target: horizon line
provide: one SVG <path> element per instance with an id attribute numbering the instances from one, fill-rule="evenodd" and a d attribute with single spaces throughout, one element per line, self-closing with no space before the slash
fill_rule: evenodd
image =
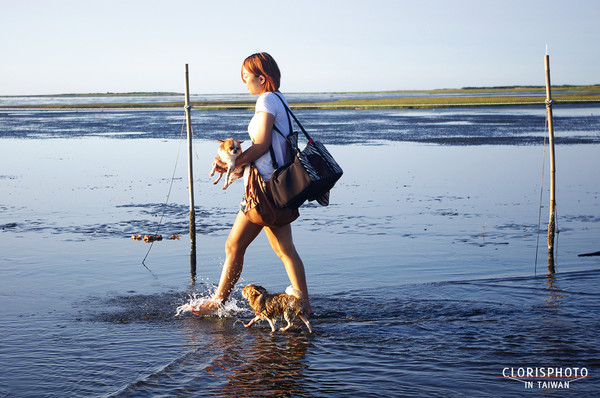
<path id="1" fill-rule="evenodd" d="M 499 86 L 468 86 L 457 88 L 416 89 L 399 89 L 383 90 L 331 91 L 287 91 L 286 94 L 326 94 L 365 93 L 408 93 L 429 92 L 471 90 L 494 90 L 529 89 L 545 89 L 545 85 L 503 85 Z M 128 95 L 147 95 L 184 96 L 185 92 L 169 91 L 109 91 L 105 92 L 72 92 L 37 94 L 0 94 L 1 98 L 14 97 L 40 97 L 63 96 L 105 96 Z M 598 87 L 600 90 L 600 83 L 594 83 L 592 84 L 574 84 L 552 85 L 552 87 L 557 88 L 588 87 Z M 244 95 L 253 96 L 245 92 L 223 92 L 221 93 L 192 93 L 189 95 L 206 95 L 210 96 L 215 95 Z"/>

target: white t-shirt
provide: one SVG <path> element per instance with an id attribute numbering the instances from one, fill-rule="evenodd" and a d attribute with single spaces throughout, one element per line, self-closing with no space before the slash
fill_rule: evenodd
<path id="1" fill-rule="evenodd" d="M 287 102 L 281 93 L 266 92 L 260 95 L 256 102 L 255 113 L 248 126 L 248 132 L 253 141 L 257 131 L 257 123 L 256 112 L 266 112 L 275 116 L 274 125 L 287 137 L 290 133 L 288 118 L 286 110 L 281 101 L 277 96 L 278 95 L 287 103 Z M 290 158 L 287 142 L 278 132 L 273 129 L 272 134 L 272 140 L 271 144 L 273 148 L 278 166 L 284 165 Z M 270 150 L 253 162 L 265 181 L 269 181 L 274 170 L 272 163 Z"/>

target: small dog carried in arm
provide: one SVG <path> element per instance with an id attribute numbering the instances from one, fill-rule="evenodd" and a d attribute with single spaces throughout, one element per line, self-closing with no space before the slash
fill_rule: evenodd
<path id="1" fill-rule="evenodd" d="M 257 285 L 249 284 L 243 288 L 242 295 L 247 299 L 250 306 L 256 316 L 244 327 L 249 327 L 259 320 L 265 319 L 270 323 L 272 333 L 276 331 L 275 325 L 277 318 L 283 316 L 287 322 L 287 326 L 279 330 L 283 331 L 288 330 L 292 325 L 296 317 L 299 317 L 307 327 L 312 334 L 312 329 L 307 317 L 306 301 L 303 298 L 301 292 L 291 287 L 286 288 L 286 293 L 270 294 L 262 287 Z"/>
<path id="2" fill-rule="evenodd" d="M 241 144 L 244 142 L 234 139 L 229 139 L 225 140 L 217 140 L 220 144 L 219 150 L 216 157 L 228 165 L 224 186 L 223 189 L 227 189 L 230 184 L 241 177 L 243 174 L 243 167 L 236 168 L 235 165 L 237 157 L 242 153 Z M 215 173 L 217 164 L 215 160 L 212 165 L 212 169 L 209 175 L 211 178 Z M 220 173 L 219 177 L 212 184 L 217 184 L 224 173 Z"/>

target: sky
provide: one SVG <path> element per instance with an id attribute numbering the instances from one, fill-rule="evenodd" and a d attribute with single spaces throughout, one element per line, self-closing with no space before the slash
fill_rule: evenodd
<path id="1" fill-rule="evenodd" d="M 245 57 L 259 51 L 269 52 L 277 61 L 282 73 L 281 92 L 314 92 L 418 90 L 480 86 L 544 85 L 544 56 L 548 45 L 553 85 L 600 83 L 600 34 L 597 27 L 600 19 L 600 0 L 414 0 L 305 0 L 301 1 L 271 0 L 236 1 L 232 0 L 159 1 L 147 0 L 62 1 L 58 0 L 0 0 L 0 95 L 125 92 L 184 92 L 184 64 L 189 64 L 190 92 L 196 94 L 241 93 L 245 91 L 240 78 L 240 66 Z"/>

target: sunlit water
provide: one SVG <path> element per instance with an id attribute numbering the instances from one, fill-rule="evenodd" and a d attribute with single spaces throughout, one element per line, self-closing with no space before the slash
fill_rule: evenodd
<path id="1" fill-rule="evenodd" d="M 207 177 L 217 138 L 245 135 L 248 111 L 193 112 L 196 141 L 194 150 L 198 240 L 197 280 L 191 280 L 185 143 L 180 141 L 182 112 L 177 110 L 147 111 L 0 111 L 0 339 L 0 396 L 520 396 L 594 396 L 599 387 L 600 352 L 598 348 L 600 257 L 577 256 L 600 250 L 599 107 L 556 108 L 558 228 L 556 275 L 546 276 L 548 155 L 544 148 L 544 107 L 435 111 L 301 111 L 303 122 L 318 131 L 346 173 L 333 191 L 329 208 L 306 204 L 294 226 L 295 241 L 306 267 L 313 310 L 313 335 L 302 329 L 272 335 L 266 321 L 247 330 L 242 324 L 253 317 L 240 292 L 245 283 L 260 283 L 272 292 L 283 291 L 290 282 L 263 235 L 248 250 L 244 272 L 224 316 L 201 319 L 188 313 L 176 316 L 177 308 L 191 300 L 209 297 L 218 280 L 223 260 L 223 246 L 243 192 L 239 181 L 224 192 Z M 502 376 L 504 368 L 586 368 L 590 374 L 584 379 L 537 379 L 532 385 Z M 182 239 L 148 243 L 130 240 L 132 234 L 180 234 Z M 556 380 L 572 382 L 567 388 L 537 384 Z M 541 228 L 538 233 L 542 181 Z"/>

